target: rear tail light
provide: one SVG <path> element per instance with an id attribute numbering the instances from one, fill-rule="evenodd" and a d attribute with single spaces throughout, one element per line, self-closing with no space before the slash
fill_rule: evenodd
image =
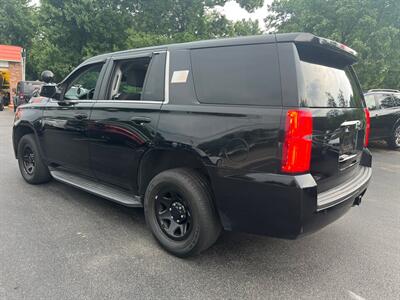
<path id="1" fill-rule="evenodd" d="M 310 170 L 312 144 L 312 137 L 313 123 L 311 111 L 305 110 L 289 110 L 286 115 L 285 136 L 283 147 L 281 171 L 287 173 L 297 173 L 306 172 Z"/>
<path id="2" fill-rule="evenodd" d="M 19 97 L 22 101 L 24 98 L 24 96 L 22 92 L 19 93 Z"/>
<path id="3" fill-rule="evenodd" d="M 366 108 L 364 109 L 366 122 L 365 130 L 364 143 L 364 147 L 367 147 L 369 143 L 370 129 L 370 114 L 368 108 Z"/>

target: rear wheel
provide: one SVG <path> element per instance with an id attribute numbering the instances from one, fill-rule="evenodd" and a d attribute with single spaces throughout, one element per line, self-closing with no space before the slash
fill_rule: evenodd
<path id="1" fill-rule="evenodd" d="M 211 246 L 217 239 L 221 231 L 221 226 L 212 202 L 211 192 L 207 181 L 194 171 L 187 169 L 174 169 L 162 172 L 152 179 L 146 191 L 144 207 L 146 219 L 147 223 L 156 239 L 164 249 L 173 254 L 180 257 L 185 257 L 197 254 Z"/>
<path id="2" fill-rule="evenodd" d="M 50 181 L 51 177 L 48 168 L 45 164 L 41 158 L 35 139 L 33 134 L 28 134 L 23 136 L 19 142 L 18 147 L 18 158 L 19 168 L 21 173 L 23 177 L 28 183 L 33 184 L 37 184 L 44 183 Z"/>
<path id="3" fill-rule="evenodd" d="M 0 99 L 0 111 L 3 111 L 4 109 L 3 100 Z"/>
<path id="4" fill-rule="evenodd" d="M 395 149 L 400 148 L 400 123 L 396 125 L 391 136 L 387 141 L 388 144 L 390 148 Z"/>

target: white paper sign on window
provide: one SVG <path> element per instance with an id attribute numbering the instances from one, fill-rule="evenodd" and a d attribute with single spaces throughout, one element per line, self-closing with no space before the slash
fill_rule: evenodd
<path id="1" fill-rule="evenodd" d="M 174 71 L 172 76 L 171 83 L 186 83 L 188 78 L 189 70 L 181 70 L 179 71 Z"/>

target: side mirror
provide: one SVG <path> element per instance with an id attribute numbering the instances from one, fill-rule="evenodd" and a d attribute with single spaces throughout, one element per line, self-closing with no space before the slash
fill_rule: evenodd
<path id="1" fill-rule="evenodd" d="M 55 84 L 46 84 L 48 85 L 43 85 L 40 91 L 40 95 L 41 97 L 52 98 L 58 100 L 60 99 L 60 91 Z"/>
<path id="2" fill-rule="evenodd" d="M 54 81 L 54 76 L 53 72 L 49 71 L 50 70 L 46 70 L 41 73 L 41 80 L 46 83 L 50 83 Z"/>

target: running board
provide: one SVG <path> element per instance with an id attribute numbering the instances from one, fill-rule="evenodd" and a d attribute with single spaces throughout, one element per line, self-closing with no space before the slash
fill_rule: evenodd
<path id="1" fill-rule="evenodd" d="M 134 196 L 127 192 L 111 187 L 90 179 L 64 171 L 56 170 L 51 170 L 50 172 L 53 178 L 58 181 L 62 182 L 90 193 L 107 199 L 129 207 L 144 207 L 139 196 Z"/>

